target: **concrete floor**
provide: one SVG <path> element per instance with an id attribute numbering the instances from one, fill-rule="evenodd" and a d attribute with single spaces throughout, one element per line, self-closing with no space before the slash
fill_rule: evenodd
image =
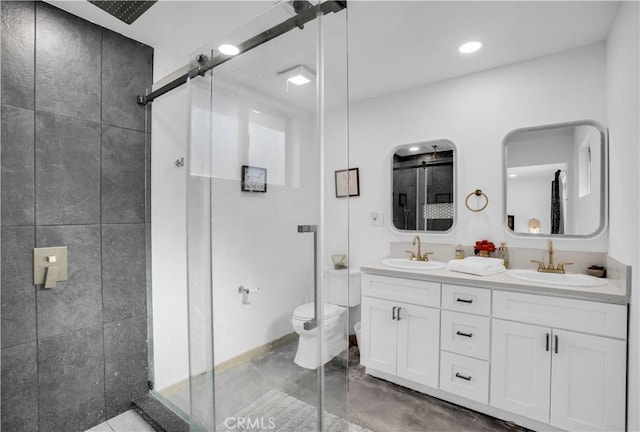
<path id="1" fill-rule="evenodd" d="M 350 347 L 348 362 L 345 354 L 334 359 L 325 366 L 325 407 L 329 412 L 374 432 L 451 432 L 455 431 L 500 432 L 527 431 L 525 429 L 467 409 L 367 375 L 359 364 L 358 347 Z M 300 368 L 293 361 L 297 347 L 297 339 L 231 370 L 217 375 L 215 379 L 216 397 L 216 419 L 224 419 L 235 414 L 272 389 L 276 389 L 314 406 L 318 403 L 318 384 L 317 371 Z M 166 397 L 183 411 L 189 412 L 187 392 L 176 394 Z M 196 386 L 194 394 L 200 393 Z M 203 388 L 208 380 L 203 380 Z"/>

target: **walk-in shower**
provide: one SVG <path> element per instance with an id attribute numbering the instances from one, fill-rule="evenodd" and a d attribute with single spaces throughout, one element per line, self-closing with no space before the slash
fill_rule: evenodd
<path id="1" fill-rule="evenodd" d="M 299 1 L 280 3 L 225 38 L 213 42 L 193 54 L 189 66 L 138 98 L 141 104 L 153 105 L 154 141 L 175 132 L 171 125 L 181 122 L 173 102 L 187 106 L 184 146 L 174 144 L 170 156 L 154 146 L 152 184 L 163 184 L 162 173 L 184 185 L 185 202 L 174 202 L 157 188 L 152 200 L 152 303 L 150 377 L 154 397 L 182 417 L 193 431 L 231 430 L 241 426 L 281 430 L 346 430 L 347 396 L 348 307 L 329 305 L 327 283 L 335 278 L 331 254 L 348 254 L 348 198 L 335 198 L 334 172 L 348 168 L 346 2 L 330 1 L 317 4 Z M 293 325 L 300 305 L 312 305 L 307 330 L 315 332 L 319 367 L 304 368 L 293 362 L 299 341 Z M 325 317 L 337 307 L 340 312 L 343 347 L 326 358 Z M 163 228 L 173 226 L 178 230 L 184 224 L 184 242 Z M 326 200 L 340 200 L 337 209 L 327 213 Z M 349 282 L 349 270 L 343 270 L 345 283 Z M 325 135 L 330 128 L 332 137 L 329 143 Z"/>

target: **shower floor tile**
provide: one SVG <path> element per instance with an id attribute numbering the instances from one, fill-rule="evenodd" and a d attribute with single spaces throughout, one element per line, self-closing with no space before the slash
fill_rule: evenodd
<path id="1" fill-rule="evenodd" d="M 133 411 L 129 410 L 86 431 L 87 432 L 154 432 L 154 429 L 149 425 L 137 414 Z"/>

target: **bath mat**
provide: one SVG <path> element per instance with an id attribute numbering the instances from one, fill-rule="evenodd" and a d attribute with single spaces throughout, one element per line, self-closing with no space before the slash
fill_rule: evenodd
<path id="1" fill-rule="evenodd" d="M 315 432 L 317 428 L 317 408 L 277 390 L 271 390 L 253 403 L 233 416 L 226 419 L 215 429 L 219 431 L 230 431 L 253 432 L 257 431 L 292 432 Z M 325 418 L 325 431 L 332 432 L 371 432 L 371 431 L 327 412 Z"/>

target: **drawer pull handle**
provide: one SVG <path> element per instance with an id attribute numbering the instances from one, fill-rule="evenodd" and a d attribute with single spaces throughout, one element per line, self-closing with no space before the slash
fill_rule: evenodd
<path id="1" fill-rule="evenodd" d="M 400 313 L 401 309 L 403 308 L 399 307 L 398 306 L 397 315 L 397 321 L 400 321 L 401 320 Z"/>
<path id="2" fill-rule="evenodd" d="M 474 302 L 472 301 L 474 300 L 470 299 L 456 298 L 456 301 L 459 302 L 466 303 L 470 304 Z"/>
<path id="3" fill-rule="evenodd" d="M 465 376 L 458 373 L 457 374 L 456 372 L 455 377 L 461 379 L 468 381 L 471 381 L 472 377 L 470 376 Z"/>
<path id="4" fill-rule="evenodd" d="M 396 320 L 396 308 L 398 307 L 394 306 L 392 309 L 392 320 Z"/>
<path id="5" fill-rule="evenodd" d="M 550 334 L 548 333 L 546 333 L 546 351 L 548 352 L 550 348 L 549 343 L 550 345 Z"/>
<path id="6" fill-rule="evenodd" d="M 558 348 L 559 342 L 558 335 L 554 335 L 555 341 L 555 353 L 558 354 Z"/>
<path id="7" fill-rule="evenodd" d="M 466 333 L 459 331 L 457 331 L 456 334 L 462 336 L 471 338 L 473 335 L 473 333 Z"/>

